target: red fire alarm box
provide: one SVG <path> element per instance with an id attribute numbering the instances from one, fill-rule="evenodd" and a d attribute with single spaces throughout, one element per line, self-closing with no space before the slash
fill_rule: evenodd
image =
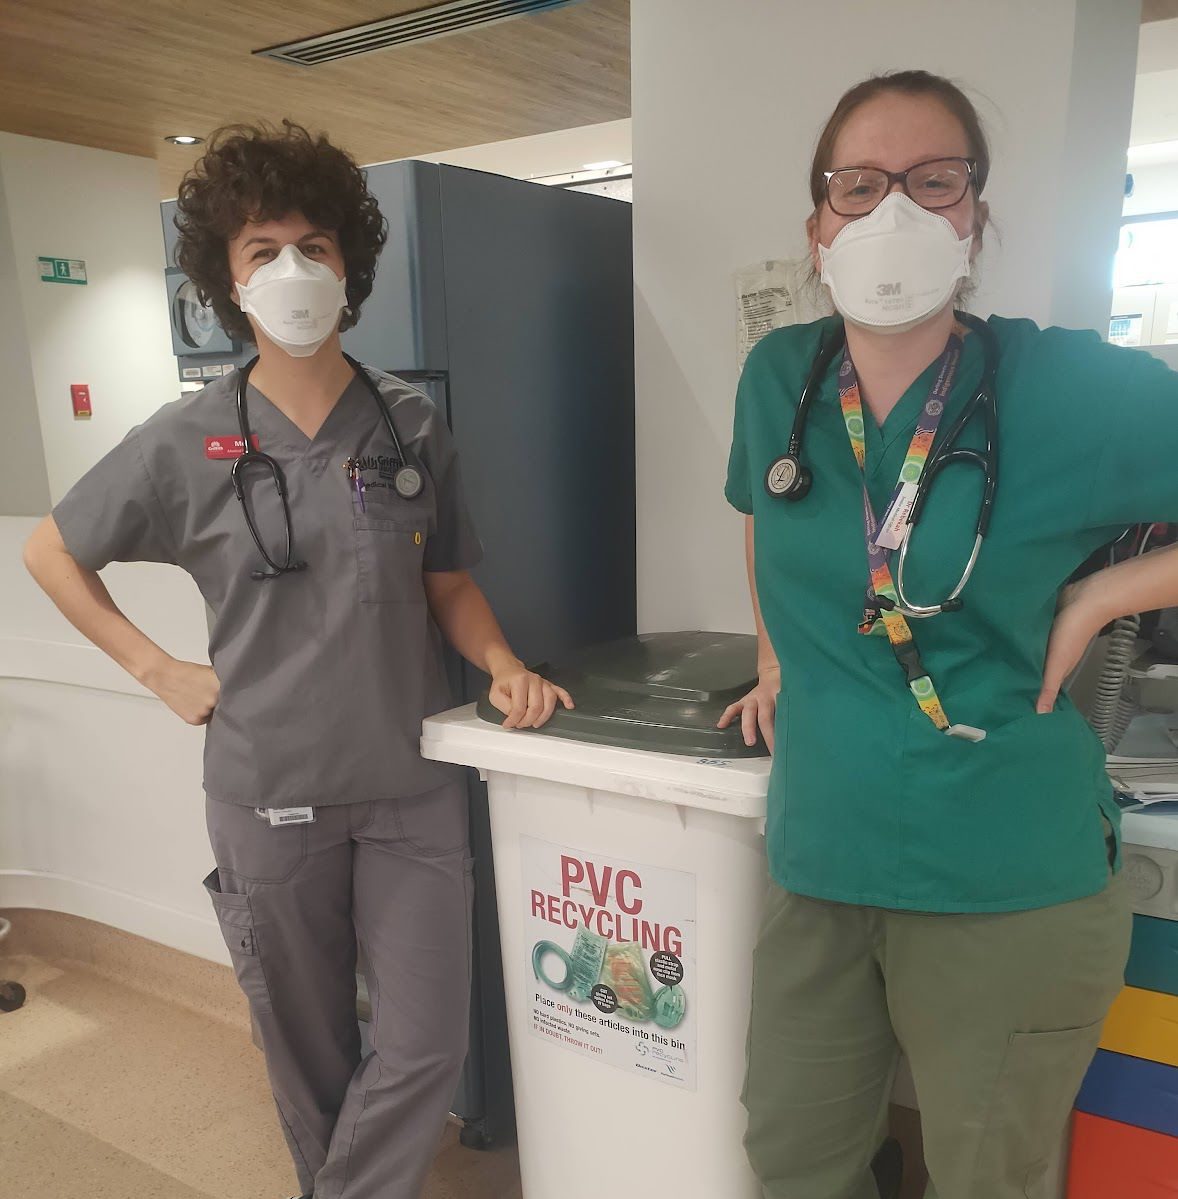
<path id="1" fill-rule="evenodd" d="M 85 384 L 72 384 L 71 389 L 71 395 L 74 415 L 75 419 L 90 419 L 92 414 L 89 386 Z"/>

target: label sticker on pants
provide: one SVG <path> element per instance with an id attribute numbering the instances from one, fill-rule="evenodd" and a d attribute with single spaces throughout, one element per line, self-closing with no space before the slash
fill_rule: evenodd
<path id="1" fill-rule="evenodd" d="M 532 1033 L 576 1053 L 688 1090 L 696 1087 L 695 1021 L 692 1000 L 696 967 L 696 876 L 557 845 L 522 836 L 524 921 L 532 957 L 526 965 Z"/>

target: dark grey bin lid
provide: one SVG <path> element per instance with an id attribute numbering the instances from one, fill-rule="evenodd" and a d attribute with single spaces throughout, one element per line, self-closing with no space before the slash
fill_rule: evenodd
<path id="1" fill-rule="evenodd" d="M 572 712 L 559 707 L 550 722 L 535 733 L 571 740 L 694 757 L 745 758 L 765 756 L 769 752 L 760 738 L 755 748 L 745 745 L 739 721 L 724 731 L 714 727 L 725 709 L 752 689 L 757 681 L 757 641 L 756 636 L 693 631 L 642 635 L 592 647 L 559 661 L 539 664 L 533 669 L 570 692 L 577 706 Z M 479 717 L 500 724 L 503 718 L 485 692 L 478 704 Z"/>

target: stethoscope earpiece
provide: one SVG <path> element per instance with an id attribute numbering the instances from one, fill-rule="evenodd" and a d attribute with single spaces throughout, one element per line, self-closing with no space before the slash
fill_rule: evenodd
<path id="1" fill-rule="evenodd" d="M 258 569 L 251 571 L 251 578 L 255 581 L 265 582 L 280 578 L 283 574 L 300 572 L 307 568 L 307 564 L 303 562 L 296 562 L 281 568 L 267 571 Z"/>

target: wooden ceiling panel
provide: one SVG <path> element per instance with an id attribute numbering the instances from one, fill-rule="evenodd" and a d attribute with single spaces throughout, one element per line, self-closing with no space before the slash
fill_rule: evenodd
<path id="1" fill-rule="evenodd" d="M 165 135 L 181 133 L 204 135 L 224 122 L 290 117 L 331 136 L 366 163 L 615 120 L 629 115 L 629 0 L 589 0 L 451 37 L 307 69 L 252 55 L 253 50 L 419 9 L 422 0 L 300 0 L 297 6 L 273 0 L 204 0 L 186 5 L 173 0 L 4 0 L 0 5 L 0 129 L 153 158 L 159 163 L 162 196 L 173 196 L 180 177 L 200 152 L 163 143 Z"/>

